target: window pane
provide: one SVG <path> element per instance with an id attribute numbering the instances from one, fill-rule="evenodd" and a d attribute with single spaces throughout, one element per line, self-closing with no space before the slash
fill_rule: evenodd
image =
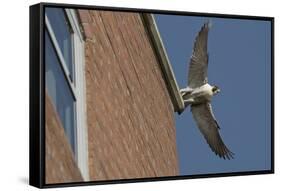
<path id="1" fill-rule="evenodd" d="M 72 39 L 71 37 L 72 31 L 70 27 L 69 23 L 62 8 L 46 8 L 46 14 L 49 20 L 49 21 L 54 33 L 55 33 L 56 39 L 63 55 L 67 66 L 70 73 L 70 78 L 73 79 L 73 72 L 74 74 L 73 67 L 72 48 Z"/>
<path id="2" fill-rule="evenodd" d="M 45 59 L 46 81 L 46 85 L 47 91 L 52 100 L 54 106 L 58 114 L 67 136 L 71 145 L 74 153 L 75 151 L 75 132 L 76 126 L 75 117 L 75 100 L 71 91 L 60 64 L 56 53 L 47 31 L 45 31 Z"/>

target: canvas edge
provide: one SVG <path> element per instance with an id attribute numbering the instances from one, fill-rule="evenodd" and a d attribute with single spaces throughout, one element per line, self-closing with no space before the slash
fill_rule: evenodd
<path id="1" fill-rule="evenodd" d="M 30 20 L 29 28 L 30 26 L 29 35 L 29 51 L 30 49 L 29 62 L 30 65 L 29 70 L 29 86 L 30 84 L 29 100 L 30 104 L 29 105 L 29 184 L 36 187 L 42 188 L 44 183 L 44 163 L 44 159 L 43 161 L 44 155 L 44 146 L 43 148 L 44 143 L 42 139 L 44 130 L 43 125 L 44 125 L 43 121 L 42 108 L 44 101 L 43 91 L 42 87 L 43 83 L 42 60 L 43 60 L 42 47 L 42 43 L 43 38 L 42 33 L 42 14 L 42 4 L 36 4 L 29 7 L 29 22 Z"/>

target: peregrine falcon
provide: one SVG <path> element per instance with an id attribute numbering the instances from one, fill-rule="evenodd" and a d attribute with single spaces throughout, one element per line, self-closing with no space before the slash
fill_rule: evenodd
<path id="1" fill-rule="evenodd" d="M 208 64 L 208 54 L 207 50 L 208 32 L 210 28 L 210 23 L 206 22 L 202 27 L 197 36 L 194 43 L 193 52 L 190 60 L 188 76 L 188 86 L 180 90 L 181 95 L 184 101 L 185 107 L 191 105 L 191 111 L 198 127 L 201 132 L 212 150 L 216 155 L 225 159 L 229 159 L 233 158 L 234 153 L 229 150 L 224 143 L 219 133 L 220 128 L 218 123 L 213 113 L 211 105 L 211 100 L 213 96 L 220 92 L 220 90 L 218 86 L 208 84 L 207 74 Z"/>

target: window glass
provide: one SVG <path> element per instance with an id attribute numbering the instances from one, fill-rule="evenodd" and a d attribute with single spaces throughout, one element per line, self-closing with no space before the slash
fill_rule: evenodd
<path id="1" fill-rule="evenodd" d="M 70 73 L 70 77 L 73 81 L 74 67 L 73 69 L 72 44 L 72 31 L 69 22 L 66 17 L 65 14 L 64 10 L 60 8 L 46 8 L 46 10 L 45 11 L 51 26 L 54 33 L 59 46 L 64 58 L 65 62 Z"/>
<path id="2" fill-rule="evenodd" d="M 47 30 L 45 32 L 45 59 L 46 81 L 46 87 L 48 94 L 51 98 L 54 106 L 64 128 L 67 136 L 71 145 L 73 152 L 75 152 L 75 133 L 74 129 L 76 129 L 75 102 L 72 92 L 69 86 L 64 74 L 57 55 Z"/>

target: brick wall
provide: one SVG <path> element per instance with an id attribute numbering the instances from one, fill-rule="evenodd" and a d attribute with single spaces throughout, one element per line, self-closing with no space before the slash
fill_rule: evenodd
<path id="1" fill-rule="evenodd" d="M 85 47 L 86 63 L 85 74 L 86 72 L 87 113 L 89 152 L 89 167 L 91 180 L 120 179 L 167 176 L 178 175 L 178 168 L 176 148 L 175 126 L 173 108 L 160 69 L 141 19 L 140 15 L 136 13 L 124 13 L 120 12 L 79 10 L 78 11 L 86 39 Z"/>
<path id="2" fill-rule="evenodd" d="M 83 181 L 82 177 L 74 159 L 74 157 L 70 145 L 66 136 L 63 128 L 60 122 L 57 114 L 54 108 L 50 99 L 46 93 L 45 109 L 46 115 L 45 135 L 46 147 L 45 154 L 46 168 L 46 180 L 45 178 L 47 184 L 57 183 L 74 182 L 79 182 Z"/>

